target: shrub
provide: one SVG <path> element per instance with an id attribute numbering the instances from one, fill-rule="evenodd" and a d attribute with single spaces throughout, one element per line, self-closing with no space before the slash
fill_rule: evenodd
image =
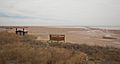
<path id="1" fill-rule="evenodd" d="M 33 40 L 35 39 L 34 36 L 23 36 L 21 37 L 16 35 L 12 33 L 2 32 L 0 32 L 0 64 L 32 64 L 86 64 L 86 61 L 89 64 L 89 63 L 98 64 L 120 64 L 120 50 L 119 48 L 107 47 L 94 46 L 90 46 L 83 44 L 83 45 L 67 43 L 53 42 L 44 42 Z"/>
<path id="2" fill-rule="evenodd" d="M 37 38 L 35 36 L 31 35 L 24 35 L 26 36 L 21 36 L 21 41 L 27 42 L 31 42 L 35 40 Z"/>
<path id="3" fill-rule="evenodd" d="M 85 53 L 72 51 L 71 50 L 67 50 L 63 48 L 56 48 L 52 47 L 48 48 L 32 48 L 31 46 L 23 44 L 22 45 L 14 44 L 11 45 L 10 43 L 9 45 L 5 45 L 3 48 L 2 50 L 1 48 L 0 57 L 0 62 L 3 63 L 10 64 L 8 63 L 21 64 L 70 64 L 70 63 L 74 64 L 78 64 L 85 63 L 86 61 L 87 55 Z"/>
<path id="4" fill-rule="evenodd" d="M 15 34 L 6 32 L 0 32 L 0 45 L 3 45 L 8 43 L 11 44 L 9 43 L 19 42 L 20 41 L 20 37 Z"/>
<path id="5" fill-rule="evenodd" d="M 86 54 L 82 52 L 78 52 L 73 50 L 70 50 L 63 48 L 49 46 L 47 47 L 40 47 L 42 46 L 38 47 L 37 47 L 33 45 L 48 45 L 43 43 L 41 44 L 36 44 L 36 43 L 40 43 L 41 42 L 34 41 L 32 41 L 32 44 L 27 42 L 31 42 L 31 40 L 27 41 L 23 40 L 24 38 L 25 37 L 21 37 L 11 33 L 0 33 L 1 34 L 3 35 L 1 36 L 0 37 L 2 39 L 1 42 L 5 44 L 3 45 L 4 44 L 0 45 L 0 64 L 71 64 L 69 63 L 78 64 L 83 64 L 81 63 L 85 64 L 86 62 L 87 55 Z M 35 44 L 33 43 L 35 42 Z"/>

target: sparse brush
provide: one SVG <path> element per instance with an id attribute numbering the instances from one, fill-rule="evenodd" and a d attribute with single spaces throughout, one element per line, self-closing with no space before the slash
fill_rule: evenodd
<path id="1" fill-rule="evenodd" d="M 24 35 L 26 36 L 21 36 L 21 41 L 28 42 L 34 41 L 36 38 L 35 36 L 31 35 Z"/>
<path id="2" fill-rule="evenodd" d="M 22 40 L 20 36 L 20 39 L 19 36 L 18 36 L 14 34 L 14 35 L 11 33 L 5 33 L 7 34 L 0 33 L 4 35 L 0 36 L 1 38 L 4 37 L 5 39 L 0 41 L 4 42 L 4 45 L 0 45 L 1 46 L 0 49 L 0 64 L 68 64 L 72 63 L 75 64 L 79 64 L 83 63 L 84 64 L 86 63 L 87 55 L 85 53 L 81 52 L 73 51 L 74 50 L 69 50 L 64 48 L 54 47 L 40 47 L 42 46 L 38 47 L 32 46 L 33 45 L 44 45 L 42 44 L 34 44 L 32 43 L 32 44 Z M 33 42 L 40 43 L 40 42 L 35 41 L 31 41 Z M 9 42 L 10 41 L 5 41 L 7 39 L 11 41 Z M 12 36 L 10 39 L 11 34 Z M 48 44 L 43 44 L 46 45 Z M 13 42 L 15 43 L 12 43 Z"/>
<path id="3" fill-rule="evenodd" d="M 0 32 L 0 45 L 8 44 L 16 42 L 19 42 L 20 41 L 20 37 L 15 34 L 6 32 Z"/>
<path id="4" fill-rule="evenodd" d="M 120 50 L 119 48 L 107 47 L 94 46 L 90 46 L 83 44 L 82 45 L 76 44 L 67 43 L 53 42 L 46 42 L 36 41 L 34 36 L 22 36 L 22 37 L 12 33 L 4 32 L 0 32 L 0 64 L 11 64 L 9 63 L 16 64 L 87 64 L 85 63 L 90 64 L 120 64 Z"/>

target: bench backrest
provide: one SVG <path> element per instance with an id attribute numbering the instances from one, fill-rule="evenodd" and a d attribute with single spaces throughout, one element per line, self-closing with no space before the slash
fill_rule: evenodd
<path id="1" fill-rule="evenodd" d="M 50 39 L 50 40 L 59 41 L 65 41 L 65 35 L 61 35 L 51 34 L 49 35 Z"/>

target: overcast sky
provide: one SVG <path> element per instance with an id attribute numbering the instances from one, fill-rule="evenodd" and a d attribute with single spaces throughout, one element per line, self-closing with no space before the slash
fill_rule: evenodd
<path id="1" fill-rule="evenodd" d="M 29 25 L 44 26 L 48 25 L 48 26 L 52 25 L 53 26 L 62 26 L 60 25 L 67 26 L 101 26 L 120 26 L 120 0 L 0 0 L 0 25 Z"/>

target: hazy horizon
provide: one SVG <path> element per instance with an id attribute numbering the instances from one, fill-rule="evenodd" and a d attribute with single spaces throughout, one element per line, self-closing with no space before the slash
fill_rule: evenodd
<path id="1" fill-rule="evenodd" d="M 114 26 L 120 26 L 120 0 L 0 0 L 0 26 Z"/>

